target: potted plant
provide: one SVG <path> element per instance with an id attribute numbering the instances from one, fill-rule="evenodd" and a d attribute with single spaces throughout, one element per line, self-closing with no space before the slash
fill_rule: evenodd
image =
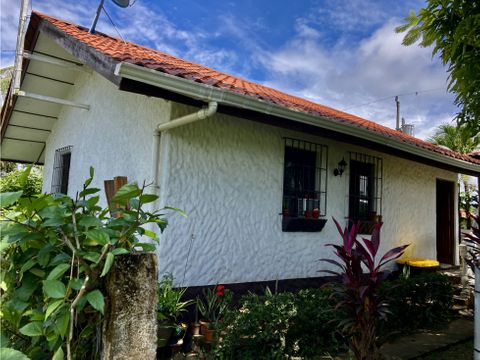
<path id="1" fill-rule="evenodd" d="M 200 330 L 204 338 L 204 342 L 210 343 L 213 341 L 215 334 L 215 330 L 220 319 L 221 320 L 232 301 L 232 293 L 222 285 L 217 285 L 211 288 L 205 288 L 203 291 L 203 297 L 201 298 L 197 297 L 197 307 L 202 317 L 200 321 Z"/>
<path id="2" fill-rule="evenodd" d="M 170 274 L 165 274 L 159 284 L 158 296 L 157 311 L 158 331 L 157 329 L 158 339 L 158 347 L 165 347 L 169 342 L 174 330 L 179 329 L 179 325 L 177 323 L 177 319 L 180 314 L 186 311 L 186 308 L 195 302 L 192 300 L 182 301 L 182 298 L 187 288 L 179 289 L 173 289 L 173 276 Z"/>

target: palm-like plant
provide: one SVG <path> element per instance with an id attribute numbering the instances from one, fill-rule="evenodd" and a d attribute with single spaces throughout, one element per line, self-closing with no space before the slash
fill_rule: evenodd
<path id="1" fill-rule="evenodd" d="M 460 125 L 442 124 L 437 129 L 432 137 L 427 140 L 434 144 L 444 146 L 452 150 L 462 154 L 468 154 L 480 148 L 480 134 L 476 133 L 473 128 L 465 125 Z M 459 179 L 463 184 L 465 191 L 465 209 L 468 213 L 470 209 L 470 203 L 472 187 L 469 182 L 469 177 L 465 175 L 460 175 Z M 467 215 L 467 228 L 471 228 L 471 218 Z"/>

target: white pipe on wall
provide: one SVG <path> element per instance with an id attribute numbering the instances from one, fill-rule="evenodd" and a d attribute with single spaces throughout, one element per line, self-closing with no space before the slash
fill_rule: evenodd
<path id="1" fill-rule="evenodd" d="M 159 184 L 159 170 L 161 170 L 159 163 L 160 158 L 161 136 L 162 132 L 191 123 L 197 121 L 205 119 L 215 114 L 218 107 L 218 103 L 214 101 L 211 101 L 206 108 L 203 108 L 198 111 L 194 113 L 190 114 L 177 118 L 165 123 L 159 124 L 155 130 L 154 143 L 153 170 L 154 185 L 158 192 Z"/>

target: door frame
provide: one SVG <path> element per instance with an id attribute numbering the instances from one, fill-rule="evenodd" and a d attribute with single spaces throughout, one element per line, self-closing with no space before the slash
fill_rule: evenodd
<path id="1" fill-rule="evenodd" d="M 438 178 L 436 179 L 435 198 L 435 205 L 436 215 L 435 219 L 436 225 L 436 254 L 438 262 L 455 265 L 457 263 L 456 228 L 457 222 L 456 217 L 457 212 L 456 193 L 456 182 Z M 446 236 L 444 232 L 448 232 Z M 445 238 L 447 238 L 447 242 L 445 242 Z"/>

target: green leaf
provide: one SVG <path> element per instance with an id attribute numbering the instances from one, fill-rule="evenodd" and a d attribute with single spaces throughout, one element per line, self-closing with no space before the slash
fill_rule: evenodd
<path id="1" fill-rule="evenodd" d="M 88 245 L 104 245 L 109 244 L 110 238 L 109 234 L 105 231 L 101 229 L 95 229 L 84 232 L 87 237 L 88 241 L 87 242 Z"/>
<path id="2" fill-rule="evenodd" d="M 136 183 L 130 183 L 126 184 L 119 189 L 116 193 L 112 200 L 113 203 L 117 203 L 120 204 L 125 205 L 127 204 L 129 199 L 139 196 L 141 194 L 141 190 Z"/>
<path id="3" fill-rule="evenodd" d="M 26 184 L 28 178 L 31 172 L 33 164 L 29 164 L 21 173 L 21 174 L 18 179 L 18 181 L 21 187 L 23 188 Z"/>
<path id="4" fill-rule="evenodd" d="M 148 252 L 155 251 L 156 247 L 156 245 L 151 243 L 137 243 L 139 244 L 135 244 L 135 246 L 138 246 L 142 248 L 143 250 Z"/>
<path id="5" fill-rule="evenodd" d="M 46 311 L 45 314 L 45 320 L 47 320 L 47 319 L 60 305 L 64 303 L 64 301 L 62 298 L 61 300 L 57 300 L 52 303 L 48 306 Z"/>
<path id="6" fill-rule="evenodd" d="M 165 206 L 164 209 L 171 210 L 177 212 L 182 216 L 186 218 L 189 216 L 183 211 L 177 208 L 169 206 Z"/>
<path id="7" fill-rule="evenodd" d="M 16 192 L 6 192 L 0 193 L 0 208 L 5 208 L 13 204 L 20 198 L 23 193 L 23 191 L 18 191 Z"/>
<path id="8" fill-rule="evenodd" d="M 78 222 L 79 225 L 85 227 L 98 227 L 103 225 L 102 223 L 97 217 L 93 216 L 83 216 Z"/>
<path id="9" fill-rule="evenodd" d="M 157 239 L 157 236 L 155 232 L 145 229 L 143 235 L 147 236 L 153 239 Z"/>
<path id="10" fill-rule="evenodd" d="M 65 286 L 61 281 L 57 280 L 44 280 L 43 283 L 43 290 L 46 296 L 50 297 L 51 298 L 62 298 L 65 296 L 66 290 Z"/>
<path id="11" fill-rule="evenodd" d="M 131 252 L 130 251 L 124 248 L 117 248 L 113 250 L 112 249 L 111 253 L 116 256 L 119 255 L 127 254 Z"/>
<path id="12" fill-rule="evenodd" d="M 67 332 L 70 319 L 70 315 L 69 311 L 66 308 L 65 311 L 61 315 L 56 318 L 55 325 L 55 332 L 62 337 L 62 340 L 64 338 Z"/>
<path id="13" fill-rule="evenodd" d="M 94 194 L 99 192 L 101 190 L 97 188 L 87 188 L 79 193 L 79 197 L 85 197 L 85 196 Z"/>
<path id="14" fill-rule="evenodd" d="M 91 262 L 97 263 L 99 259 L 100 255 L 100 253 L 94 252 L 78 252 L 79 256 L 83 259 L 85 259 Z M 107 246 L 109 245 L 104 245 Z"/>
<path id="15" fill-rule="evenodd" d="M 75 290 L 78 291 L 80 290 L 83 284 L 84 280 L 75 278 L 69 281 L 69 287 L 70 287 Z"/>
<path id="16" fill-rule="evenodd" d="M 69 269 L 70 269 L 70 264 L 63 263 L 56 266 L 49 274 L 47 278 L 47 280 L 55 280 L 59 278 Z"/>
<path id="17" fill-rule="evenodd" d="M 55 353 L 52 358 L 52 360 L 63 360 L 64 358 L 64 353 L 62 347 L 60 346 Z"/>
<path id="18" fill-rule="evenodd" d="M 103 314 L 104 312 L 104 298 L 102 294 L 99 290 L 94 290 L 86 295 L 86 298 L 92 307 L 98 311 Z"/>
<path id="19" fill-rule="evenodd" d="M 21 272 L 25 272 L 32 268 L 35 264 L 36 266 L 37 261 L 33 259 L 29 259 L 28 261 L 24 263 L 20 270 Z"/>
<path id="20" fill-rule="evenodd" d="M 113 264 L 114 260 L 114 254 L 111 252 L 109 252 L 106 257 L 105 263 L 101 274 L 100 277 L 102 277 L 106 275 L 110 269 Z"/>
<path id="21" fill-rule="evenodd" d="M 31 359 L 21 352 L 17 350 L 9 348 L 0 348 L 0 359 L 5 360 L 29 360 Z"/>
<path id="22" fill-rule="evenodd" d="M 32 337 L 39 336 L 43 335 L 42 330 L 42 322 L 36 321 L 37 322 L 32 322 L 26 325 L 19 329 L 20 333 L 24 335 Z"/>
<path id="23" fill-rule="evenodd" d="M 45 271 L 42 270 L 38 268 L 33 268 L 28 271 L 33 274 L 42 279 L 45 278 L 45 273 L 46 275 Z"/>
<path id="24" fill-rule="evenodd" d="M 140 200 L 142 204 L 146 204 L 154 201 L 158 199 L 159 197 L 157 195 L 151 194 L 144 194 L 140 196 L 139 199 Z"/>

